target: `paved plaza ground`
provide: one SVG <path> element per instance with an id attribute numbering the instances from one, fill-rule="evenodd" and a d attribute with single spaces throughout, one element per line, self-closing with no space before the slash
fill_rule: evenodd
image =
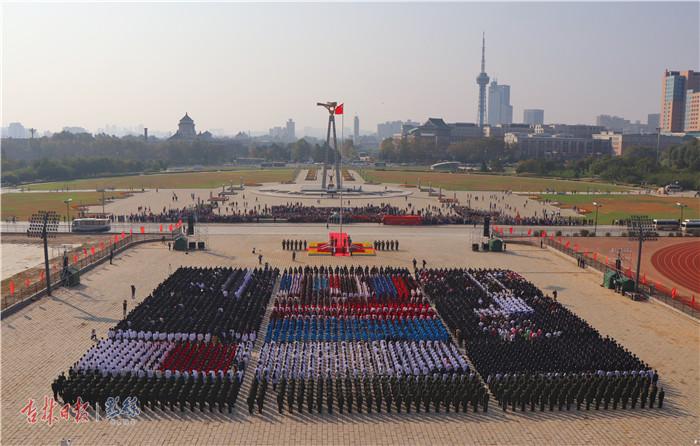
<path id="1" fill-rule="evenodd" d="M 101 337 L 120 320 L 122 300 L 129 297 L 129 284 L 136 284 L 137 300 L 128 299 L 131 309 L 180 265 L 256 266 L 258 260 L 251 249 L 262 250 L 265 261 L 281 268 L 292 265 L 291 253 L 280 249 L 280 230 L 286 238 L 317 240 L 325 238 L 324 225 L 277 225 L 273 228 L 240 227 L 240 234 L 209 235 L 207 251 L 191 253 L 169 252 L 166 245 L 155 243 L 138 246 L 117 257 L 114 265 L 102 265 L 83 276 L 81 287 L 56 291 L 55 297 L 45 298 L 2 320 L 2 445 L 57 444 L 62 438 L 70 438 L 73 445 L 120 444 L 376 444 L 380 445 L 419 444 L 651 444 L 662 445 L 691 444 L 700 438 L 700 334 L 698 322 L 659 303 L 636 303 L 600 287 L 600 274 L 577 268 L 575 262 L 547 249 L 509 243 L 505 253 L 473 253 L 468 248 L 472 235 L 464 227 L 416 228 L 365 226 L 350 229 L 354 240 L 399 239 L 401 249 L 397 252 L 381 252 L 374 258 L 327 258 L 299 256 L 295 265 L 386 265 L 410 267 L 412 259 L 428 261 L 428 267 L 499 267 L 513 269 L 547 293 L 558 289 L 560 301 L 605 335 L 610 335 L 657 370 L 667 395 L 663 409 L 640 410 L 502 413 L 492 402 L 487 413 L 308 415 L 278 415 L 271 404 L 263 415 L 247 415 L 244 394 L 240 395 L 233 415 L 145 411 L 130 425 L 115 426 L 106 421 L 81 422 L 59 420 L 51 427 L 40 421 L 31 426 L 20 412 L 29 397 L 36 400 L 40 413 L 44 395 L 51 395 L 50 382 L 80 358 L 91 345 L 90 332 L 93 327 Z M 247 389 L 252 375 L 247 372 L 243 389 Z"/>

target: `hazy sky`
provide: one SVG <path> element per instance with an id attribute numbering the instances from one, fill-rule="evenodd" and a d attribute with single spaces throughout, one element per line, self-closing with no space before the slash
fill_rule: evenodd
<path id="1" fill-rule="evenodd" d="M 354 114 L 360 115 L 361 129 L 375 131 L 377 122 L 440 116 L 449 121 L 475 122 L 482 30 L 487 34 L 487 74 L 510 86 L 515 122 L 521 121 L 523 108 L 544 108 L 546 122 L 593 123 L 597 114 L 613 114 L 645 122 L 647 114 L 659 112 L 663 69 L 699 69 L 699 2 L 683 3 L 534 3 L 248 4 L 6 4 L 2 6 L 2 125 L 15 121 L 43 130 L 58 130 L 65 125 L 78 125 L 94 130 L 107 124 L 130 126 L 141 124 L 154 130 L 174 131 L 180 117 L 188 111 L 199 129 L 264 130 L 294 118 L 299 134 L 304 126 L 325 127 L 326 112 L 314 105 L 319 100 L 345 101 L 348 127 Z"/>

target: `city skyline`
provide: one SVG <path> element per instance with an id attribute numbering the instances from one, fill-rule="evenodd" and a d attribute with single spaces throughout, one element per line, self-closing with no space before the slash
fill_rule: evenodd
<path id="1" fill-rule="evenodd" d="M 647 114 L 659 113 L 661 102 L 660 80 L 665 70 L 698 69 L 698 3 L 462 4 L 350 4 L 256 4 L 96 5 L 9 4 L 3 6 L 3 44 L 2 127 L 14 121 L 43 131 L 57 131 L 66 126 L 82 126 L 94 132 L 106 124 L 130 127 L 140 124 L 154 132 L 175 131 L 177 121 L 186 111 L 196 118 L 201 130 L 219 129 L 228 134 L 263 131 L 293 118 L 299 128 L 322 127 L 324 116 L 312 105 L 319 100 L 338 100 L 345 103 L 348 116 L 361 115 L 364 133 L 380 123 L 409 117 L 422 122 L 429 117 L 441 117 L 450 122 L 477 122 L 478 87 L 473 80 L 479 72 L 482 32 L 486 32 L 489 77 L 506 79 L 512 90 L 513 115 L 521 117 L 525 108 L 547 109 L 547 123 L 593 123 L 597 115 L 606 114 L 644 121 Z M 324 64 L 320 53 L 330 50 L 340 62 Z M 360 22 L 364 33 L 342 32 L 349 24 Z M 656 38 L 653 29 L 662 30 L 670 46 Z M 416 66 L 415 57 L 419 52 L 425 63 Z M 354 63 L 341 63 L 350 54 Z M 117 31 L 128 25 L 130 33 Z M 233 17 L 235 27 L 225 26 Z M 148 18 L 158 15 L 157 24 Z"/>

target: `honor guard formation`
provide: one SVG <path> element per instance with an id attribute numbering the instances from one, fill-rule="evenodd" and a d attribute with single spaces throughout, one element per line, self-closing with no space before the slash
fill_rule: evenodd
<path id="1" fill-rule="evenodd" d="M 513 271 L 494 269 L 443 269 L 420 271 L 420 278 L 425 290 L 450 328 L 455 332 L 458 342 L 466 348 L 467 355 L 486 382 L 502 409 L 521 410 L 570 409 L 574 404 L 577 409 L 619 409 L 636 408 L 638 401 L 641 408 L 663 406 L 664 390 L 658 387 L 658 374 L 645 363 L 610 337 L 603 337 L 587 323 Z"/>
<path id="2" fill-rule="evenodd" d="M 502 410 L 626 409 L 663 407 L 664 392 L 653 369 L 614 340 L 601 335 L 587 323 L 513 271 L 494 269 L 418 269 L 415 276 L 406 268 L 342 266 L 279 269 L 267 268 L 250 269 L 185 267 L 177 270 L 98 342 L 51 385 L 55 396 L 73 404 L 79 400 L 104 409 L 109 397 L 136 399 L 141 408 L 233 411 L 268 305 L 270 314 L 246 399 L 249 413 L 263 413 L 268 393 L 279 413 L 446 412 L 486 412 L 491 394 Z M 273 300 L 273 289 L 280 283 Z"/>

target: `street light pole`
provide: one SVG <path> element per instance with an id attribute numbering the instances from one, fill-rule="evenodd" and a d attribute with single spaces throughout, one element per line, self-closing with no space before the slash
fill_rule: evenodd
<path id="1" fill-rule="evenodd" d="M 595 205 L 596 210 L 594 228 L 594 235 L 597 235 L 598 214 L 599 208 L 603 205 L 597 202 L 593 202 L 594 207 Z"/>
<path id="2" fill-rule="evenodd" d="M 680 209 L 680 222 L 678 223 L 682 224 L 683 220 L 684 212 L 684 208 L 688 205 L 678 202 L 676 204 Z"/>
<path id="3" fill-rule="evenodd" d="M 656 128 L 657 132 L 657 138 L 656 155 L 656 159 L 658 163 L 659 161 L 660 143 L 660 133 L 661 127 L 658 127 Z"/>
<path id="4" fill-rule="evenodd" d="M 71 228 L 70 215 L 70 204 L 73 200 L 72 198 L 68 198 L 63 202 L 66 204 L 67 214 L 67 220 L 66 220 L 68 228 L 68 232 L 70 232 Z"/>

